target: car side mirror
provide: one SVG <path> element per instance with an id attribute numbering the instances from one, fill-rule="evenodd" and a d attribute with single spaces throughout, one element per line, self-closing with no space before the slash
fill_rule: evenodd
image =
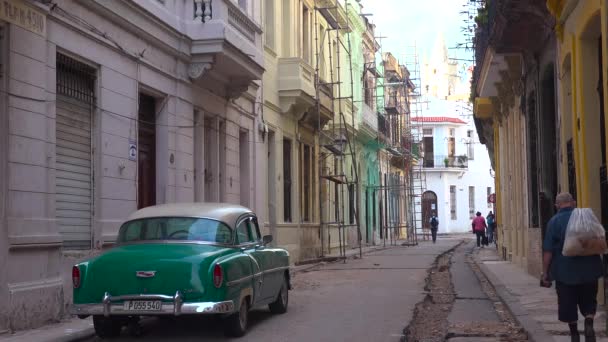
<path id="1" fill-rule="evenodd" d="M 265 245 L 266 245 L 270 244 L 273 240 L 273 236 L 271 235 L 265 235 L 262 240 L 264 244 Z"/>

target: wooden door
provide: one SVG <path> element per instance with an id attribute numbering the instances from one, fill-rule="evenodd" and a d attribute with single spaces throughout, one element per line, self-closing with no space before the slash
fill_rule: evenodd
<path id="1" fill-rule="evenodd" d="M 137 204 L 139 209 L 154 205 L 156 204 L 156 138 L 155 115 L 155 98 L 140 93 L 139 104 L 138 156 L 138 193 Z"/>
<path id="2" fill-rule="evenodd" d="M 433 191 L 428 191 L 422 194 L 422 218 L 423 228 L 427 229 L 431 228 L 429 220 L 432 216 L 433 212 L 436 212 L 438 217 L 437 206 L 437 196 Z"/>

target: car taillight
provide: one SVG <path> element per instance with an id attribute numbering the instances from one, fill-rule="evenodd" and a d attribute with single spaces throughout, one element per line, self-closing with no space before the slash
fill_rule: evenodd
<path id="1" fill-rule="evenodd" d="M 222 284 L 223 280 L 223 272 L 222 267 L 218 264 L 217 263 L 214 267 L 213 274 L 213 279 L 214 285 L 216 288 L 220 288 Z"/>
<path id="2" fill-rule="evenodd" d="M 74 266 L 72 270 L 72 275 L 73 287 L 75 288 L 79 288 L 81 283 L 81 278 L 80 269 L 76 266 Z"/>

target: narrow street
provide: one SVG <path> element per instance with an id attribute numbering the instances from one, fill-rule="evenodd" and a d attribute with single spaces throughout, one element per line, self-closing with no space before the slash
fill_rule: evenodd
<path id="1" fill-rule="evenodd" d="M 454 251 L 440 257 L 431 272 L 427 282 L 428 296 L 417 306 L 414 319 L 406 331 L 406 341 L 470 341 L 491 342 L 495 341 L 516 342 L 528 340 L 524 331 L 518 326 L 475 263 L 472 256 L 475 251 L 475 244 L 473 240 L 458 246 Z"/>
<path id="2" fill-rule="evenodd" d="M 492 290 L 485 282 L 477 280 L 480 275 L 471 264 L 470 254 L 473 250 L 474 242 L 462 237 L 440 238 L 436 245 L 425 242 L 416 247 L 399 247 L 378 251 L 365 255 L 363 259 L 321 265 L 297 274 L 294 280 L 294 289 L 290 293 L 289 311 L 285 315 L 273 316 L 265 309 L 255 310 L 250 314 L 251 324 L 249 332 L 242 340 L 253 341 L 515 341 L 527 341 Z M 125 330 L 117 341 L 134 341 L 143 338 L 147 341 L 225 341 L 220 322 L 214 319 L 191 319 L 168 320 L 149 319 L 142 322 L 141 337 L 133 337 Z M 88 341 L 101 341 L 97 337 Z"/>

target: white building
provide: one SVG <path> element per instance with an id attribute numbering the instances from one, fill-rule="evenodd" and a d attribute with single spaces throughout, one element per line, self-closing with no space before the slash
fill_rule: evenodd
<path id="1" fill-rule="evenodd" d="M 244 204 L 263 214 L 264 193 L 255 191 L 259 180 L 265 181 L 255 156 L 267 154 L 258 131 L 258 81 L 264 72 L 259 0 L 133 0 L 127 1 L 77 0 L 5 0 L 0 15 L 0 257 L 0 332 L 38 326 L 60 318 L 71 295 L 69 268 L 75 261 L 95 253 L 115 242 L 120 222 L 138 208 L 159 203 L 198 201 L 223 201 Z"/>
<path id="2" fill-rule="evenodd" d="M 473 121 L 466 122 L 457 117 L 439 116 L 426 116 L 416 119 L 412 119 L 421 123 L 423 139 L 423 170 L 426 176 L 426 190 L 423 195 L 422 202 L 423 223 L 427 224 L 432 212 L 436 212 L 440 222 L 439 233 L 446 233 L 467 232 L 471 230 L 471 220 L 478 210 L 485 216 L 492 210 L 492 205 L 488 201 L 488 196 L 494 192 L 492 172 L 489 157 L 485 150 L 485 146 L 479 143 Z"/>
<path id="3" fill-rule="evenodd" d="M 485 218 L 493 206 L 488 202 L 488 196 L 494 192 L 494 181 L 491 163 L 485 146 L 479 142 L 469 101 L 471 70 L 459 69 L 460 65 L 449 58 L 444 38 L 440 33 L 432 54 L 422 69 L 422 91 L 428 105 L 421 116 L 411 118 L 417 128 L 421 130 L 423 171 L 426 177 L 426 188 L 421 201 L 422 220 L 425 227 L 430 227 L 429 221 L 432 212 L 436 211 L 440 222 L 439 233 L 471 232 L 471 220 L 477 211 L 481 212 Z"/>

